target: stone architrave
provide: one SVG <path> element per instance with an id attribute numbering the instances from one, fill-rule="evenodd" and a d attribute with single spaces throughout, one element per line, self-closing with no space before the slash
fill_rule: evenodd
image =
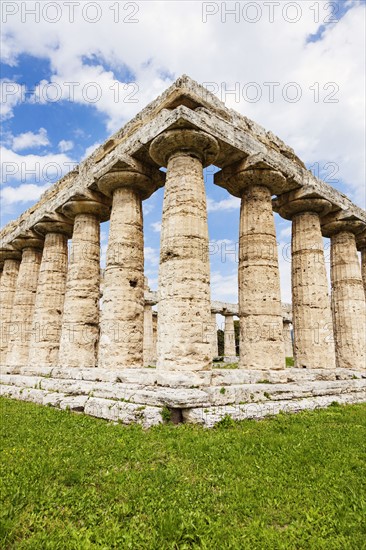
<path id="1" fill-rule="evenodd" d="M 167 175 L 164 196 L 162 221 L 159 278 L 158 353 L 157 368 L 167 370 L 209 370 L 212 365 L 212 345 L 210 335 L 211 316 L 210 295 L 210 276 L 208 246 L 208 232 L 206 198 L 202 168 L 213 163 L 219 151 L 218 143 L 213 137 L 202 132 L 188 129 L 166 131 L 155 138 L 150 147 L 150 155 L 159 166 L 167 167 Z"/>

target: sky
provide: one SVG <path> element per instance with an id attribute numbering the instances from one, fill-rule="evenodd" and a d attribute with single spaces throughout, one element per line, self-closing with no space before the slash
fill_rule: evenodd
<path id="1" fill-rule="evenodd" d="M 254 120 L 284 140 L 316 175 L 346 194 L 359 206 L 366 208 L 365 169 L 365 19 L 366 5 L 364 0 L 322 1 L 299 0 L 295 2 L 281 1 L 201 2 L 197 0 L 120 2 L 59 1 L 55 2 L 5 1 L 1 5 L 2 36 L 1 89 L 1 228 L 30 207 L 50 185 L 82 160 L 183 74 L 188 75 L 214 93 L 230 107 Z M 240 201 L 213 184 L 214 166 L 205 171 L 209 222 L 212 299 L 237 302 L 237 249 Z M 159 247 L 163 189 L 144 202 L 145 268 L 152 289 L 156 289 L 158 281 Z M 291 301 L 289 244 L 291 237 L 290 223 L 276 216 L 282 300 Z M 102 223 L 102 250 L 105 255 L 108 239 L 108 226 Z M 325 241 L 327 262 L 329 266 L 329 243 Z"/>

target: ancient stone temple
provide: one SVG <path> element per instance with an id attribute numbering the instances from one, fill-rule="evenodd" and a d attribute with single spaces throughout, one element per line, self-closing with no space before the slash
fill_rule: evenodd
<path id="1" fill-rule="evenodd" d="M 226 415 L 239 419 L 326 406 L 333 402 L 350 403 L 366 401 L 366 213 L 345 196 L 311 174 L 289 146 L 256 123 L 230 109 L 185 75 L 142 111 L 80 165 L 45 192 L 38 203 L 1 231 L 0 256 L 1 329 L 0 354 L 2 395 L 84 413 L 124 423 L 138 422 L 146 426 L 160 423 L 168 407 L 175 422 L 191 422 L 211 426 Z M 238 305 L 210 301 L 209 239 L 203 170 L 210 165 L 218 167 L 214 182 L 241 200 L 238 273 Z M 164 185 L 158 292 L 151 292 L 144 276 L 144 247 L 143 202 Z M 292 222 L 292 305 L 281 304 L 279 269 L 274 212 Z M 102 272 L 100 262 L 100 222 L 110 221 L 106 265 Z M 217 313 L 224 316 L 224 358 L 218 362 Z M 323 245 L 324 236 L 331 242 L 331 289 L 329 293 Z M 234 316 L 240 323 L 239 357 L 234 327 Z M 294 357 L 294 366 L 285 366 L 288 357 Z M 226 363 L 237 363 L 236 368 L 224 368 Z"/>

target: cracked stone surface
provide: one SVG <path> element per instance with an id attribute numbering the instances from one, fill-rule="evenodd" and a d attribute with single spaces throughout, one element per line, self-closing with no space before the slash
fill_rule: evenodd
<path id="1" fill-rule="evenodd" d="M 351 368 L 365 370 L 366 362 L 366 315 L 365 296 L 354 234 L 346 231 L 340 231 L 331 237 L 331 269 L 332 291 L 332 304 L 337 366 L 341 368 Z"/>
<path id="2" fill-rule="evenodd" d="M 208 232 L 206 198 L 203 175 L 203 163 L 212 162 L 218 150 L 217 142 L 208 135 L 188 130 L 167 132 L 158 137 L 151 148 L 153 158 L 163 166 L 167 165 L 167 175 L 164 194 L 161 239 L 159 278 L 158 353 L 157 365 L 158 369 L 174 370 L 206 370 L 211 368 L 212 354 L 212 340 L 210 336 L 211 313 L 210 294 L 210 275 L 208 249 Z"/>
<path id="3" fill-rule="evenodd" d="M 272 207 L 271 192 L 265 185 L 261 185 L 261 174 L 257 173 L 257 184 L 253 184 L 251 175 L 249 185 L 244 188 L 241 202 L 239 240 L 239 306 L 240 328 L 240 368 L 265 368 L 282 369 L 285 365 L 282 313 L 281 309 L 280 286 L 276 234 Z"/>
<path id="4" fill-rule="evenodd" d="M 27 247 L 23 249 L 21 263 L 19 269 L 11 318 L 11 324 L 9 338 L 8 352 L 6 362 L 10 365 L 25 365 L 28 361 L 31 332 L 36 295 L 39 271 L 42 257 L 42 252 L 36 248 Z"/>
<path id="5" fill-rule="evenodd" d="M 81 212 L 75 216 L 73 233 L 67 277 L 59 354 L 59 365 L 74 367 L 95 367 L 97 363 L 97 357 L 99 333 L 100 255 L 100 225 L 99 216 L 91 213 Z"/>
<path id="6" fill-rule="evenodd" d="M 14 259 L 5 259 L 0 282 L 0 293 L 1 315 L 0 350 L 0 365 L 5 363 L 8 348 L 9 332 L 10 325 L 13 305 L 15 294 L 17 278 L 19 272 L 20 260 Z"/>
<path id="7" fill-rule="evenodd" d="M 32 337 L 30 342 L 29 357 L 28 361 L 30 365 L 51 366 L 57 364 L 59 347 L 63 308 L 65 294 L 68 257 L 68 239 L 66 234 L 50 232 L 46 234 L 37 285 L 32 328 Z"/>
<path id="8" fill-rule="evenodd" d="M 299 368 L 335 368 L 335 354 L 332 319 L 322 237 L 319 215 L 317 212 L 306 211 L 293 215 L 292 228 L 292 289 L 293 311 L 295 366 Z"/>
<path id="9" fill-rule="evenodd" d="M 122 186 L 124 182 L 128 181 L 128 175 L 121 175 L 121 187 L 114 190 L 110 224 L 104 284 L 103 304 L 100 327 L 99 358 L 98 362 L 99 366 L 106 369 L 142 367 L 143 363 L 144 300 L 144 264 L 142 203 L 140 195 L 131 188 Z"/>

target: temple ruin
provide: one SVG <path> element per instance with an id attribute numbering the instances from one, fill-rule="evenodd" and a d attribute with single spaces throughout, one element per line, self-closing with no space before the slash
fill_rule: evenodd
<path id="1" fill-rule="evenodd" d="M 352 403 L 366 401 L 366 212 L 352 203 L 346 196 L 314 176 L 286 143 L 254 122 L 227 107 L 204 88 L 184 75 L 76 168 L 45 192 L 37 204 L 2 229 L 0 247 L 1 339 L 0 343 L 1 395 L 80 412 L 123 423 L 138 422 L 147 427 L 162 422 L 162 411 L 169 409 L 175 422 L 189 422 L 212 426 L 226 415 L 239 419 L 327 406 L 333 402 Z M 241 200 L 239 236 L 238 305 L 210 301 L 209 239 L 203 169 L 211 164 L 219 168 L 213 181 Z M 164 185 L 158 292 L 150 292 L 144 274 L 144 251 L 143 202 Z M 281 304 L 278 257 L 274 212 L 292 222 L 292 305 Z M 217 354 L 217 313 L 225 316 L 225 361 L 238 363 L 238 368 L 212 368 Z M 100 259 L 100 223 L 110 220 L 106 265 L 101 277 Z M 331 290 L 329 294 L 322 237 L 331 238 Z M 240 321 L 240 355 L 235 359 L 234 315 Z M 286 367 L 285 357 L 294 356 L 294 367 Z"/>

